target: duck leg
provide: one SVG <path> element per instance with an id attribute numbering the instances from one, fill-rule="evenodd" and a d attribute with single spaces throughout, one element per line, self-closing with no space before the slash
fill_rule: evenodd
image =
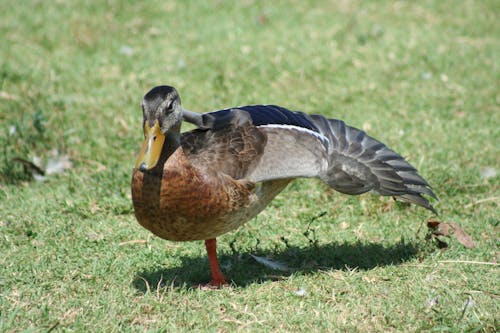
<path id="1" fill-rule="evenodd" d="M 219 263 L 217 258 L 216 245 L 216 238 L 205 240 L 205 245 L 209 260 L 211 273 L 212 275 L 212 279 L 207 286 L 219 288 L 223 286 L 228 284 L 220 268 Z"/>

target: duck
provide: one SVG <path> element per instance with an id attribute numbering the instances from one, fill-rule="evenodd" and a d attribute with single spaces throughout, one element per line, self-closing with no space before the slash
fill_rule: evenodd
<path id="1" fill-rule="evenodd" d="M 160 238 L 172 241 L 204 241 L 212 279 L 206 286 L 219 288 L 229 284 L 217 260 L 216 237 L 238 228 L 256 216 L 295 178 L 318 178 L 335 190 L 344 194 L 355 195 L 371 192 L 415 204 L 437 214 L 429 199 L 437 197 L 425 179 L 420 176 L 415 168 L 400 155 L 362 130 L 346 125 L 344 121 L 287 109 L 276 105 L 249 105 L 202 113 L 193 112 L 182 108 L 180 95 L 174 87 L 163 85 L 152 88 L 143 98 L 142 103 L 144 140 L 133 169 L 131 186 L 134 214 L 139 224 Z M 192 123 L 196 128 L 181 133 L 182 122 Z"/>

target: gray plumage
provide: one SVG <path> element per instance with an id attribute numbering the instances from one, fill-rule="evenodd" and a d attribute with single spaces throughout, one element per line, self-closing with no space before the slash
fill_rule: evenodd
<path id="1" fill-rule="evenodd" d="M 217 148 L 217 136 L 228 138 L 228 128 L 239 137 L 238 142 L 245 141 L 247 147 L 252 146 L 255 154 L 251 154 L 253 161 L 248 161 L 243 167 L 239 161 L 238 173 L 231 176 L 247 179 L 253 182 L 263 182 L 278 179 L 305 177 L 318 177 L 334 189 L 344 194 L 357 195 L 372 191 L 384 196 L 392 196 L 400 200 L 416 204 L 438 214 L 424 195 L 438 199 L 427 182 L 418 174 L 417 170 L 398 154 L 379 141 L 371 137 L 361 130 L 347 125 L 342 120 L 328 119 L 321 115 L 308 115 L 302 112 L 292 111 L 273 105 L 255 105 L 201 114 L 188 111 L 184 113 L 184 120 L 196 125 L 200 128 L 194 131 L 204 143 L 210 138 L 215 150 L 225 151 Z M 250 134 L 249 128 L 255 128 L 260 131 Z M 226 156 L 225 162 L 233 164 L 230 157 Z M 238 133 L 248 133 L 243 137 Z M 265 138 L 259 137 L 263 133 Z"/>

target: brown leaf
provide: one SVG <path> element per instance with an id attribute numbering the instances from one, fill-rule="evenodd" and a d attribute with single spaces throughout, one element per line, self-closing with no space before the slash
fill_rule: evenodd
<path id="1" fill-rule="evenodd" d="M 457 223 L 448 223 L 435 220 L 427 220 L 427 226 L 431 231 L 433 237 L 437 240 L 439 248 L 445 248 L 448 246 L 445 242 L 438 238 L 440 236 L 451 238 L 452 235 L 463 245 L 467 248 L 471 248 L 475 247 L 474 241 L 471 236 L 466 233 Z"/>
<path id="2" fill-rule="evenodd" d="M 441 235 L 447 237 L 451 237 L 451 236 L 453 233 L 453 228 L 450 224 L 446 223 L 440 223 L 437 229 L 437 230 L 436 234 Z"/>
<path id="3" fill-rule="evenodd" d="M 432 230 L 432 235 L 435 236 L 441 236 L 450 237 L 450 225 L 446 223 L 435 220 L 428 220 L 427 223 L 427 227 Z"/>
<path id="4" fill-rule="evenodd" d="M 448 248 L 448 244 L 442 240 L 436 237 L 435 238 L 437 243 L 437 247 L 442 250 L 444 250 Z"/>
<path id="5" fill-rule="evenodd" d="M 428 220 L 427 223 L 427 227 L 430 229 L 435 229 L 440 225 L 438 224 L 442 223 L 436 220 Z"/>
<path id="6" fill-rule="evenodd" d="M 467 248 L 474 248 L 475 244 L 471 236 L 466 233 L 458 224 L 454 223 L 452 223 L 452 224 L 454 231 L 454 235 L 459 242 Z"/>

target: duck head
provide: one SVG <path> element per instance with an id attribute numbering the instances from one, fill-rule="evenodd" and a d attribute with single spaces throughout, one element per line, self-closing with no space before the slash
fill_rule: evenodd
<path id="1" fill-rule="evenodd" d="M 183 116 L 183 111 L 179 95 L 175 88 L 168 86 L 157 86 L 148 92 L 144 97 L 142 102 L 143 118 L 144 141 L 136 162 L 135 167 L 143 172 L 154 168 L 157 164 L 160 158 L 164 145 L 179 146 L 180 138 L 180 128 Z"/>

